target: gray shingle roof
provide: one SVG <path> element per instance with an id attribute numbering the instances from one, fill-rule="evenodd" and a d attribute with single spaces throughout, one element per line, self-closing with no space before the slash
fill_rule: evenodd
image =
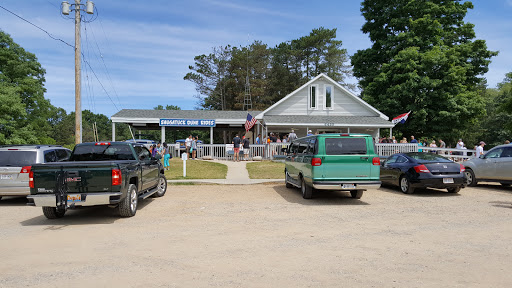
<path id="1" fill-rule="evenodd" d="M 364 125 L 387 126 L 392 125 L 390 121 L 385 120 L 382 118 L 377 116 L 373 117 L 369 116 L 318 116 L 296 115 L 282 115 L 280 116 L 264 116 L 263 120 L 270 125 L 274 124 L 287 125 L 285 124 L 295 125 L 303 123 L 312 124 L 316 123 L 320 125 L 324 125 L 326 123 L 331 123 L 343 125 Z"/>
<path id="2" fill-rule="evenodd" d="M 246 119 L 248 111 L 231 111 L 207 110 L 152 110 L 130 109 L 123 109 L 117 113 L 112 116 L 112 118 L 159 118 L 168 118 L 191 119 Z M 262 111 L 249 111 L 250 114 L 254 117 Z"/>

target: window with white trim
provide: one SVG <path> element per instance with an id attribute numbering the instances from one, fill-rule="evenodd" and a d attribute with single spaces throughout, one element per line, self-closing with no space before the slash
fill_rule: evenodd
<path id="1" fill-rule="evenodd" d="M 332 110 L 333 108 L 333 103 L 334 91 L 333 86 L 329 85 L 325 85 L 324 88 L 324 109 L 328 110 Z"/>
<path id="2" fill-rule="evenodd" d="M 312 109 L 317 109 L 317 101 L 318 85 L 311 85 L 309 88 L 309 108 Z"/>

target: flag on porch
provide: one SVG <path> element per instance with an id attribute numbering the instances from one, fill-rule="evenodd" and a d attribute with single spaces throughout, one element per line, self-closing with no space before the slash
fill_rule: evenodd
<path id="1" fill-rule="evenodd" d="M 254 126 L 257 121 L 257 119 L 253 117 L 248 113 L 247 118 L 245 124 L 245 130 L 248 131 Z"/>
<path id="2" fill-rule="evenodd" d="M 408 113 L 405 113 L 398 116 L 392 119 L 392 123 L 396 125 L 397 123 L 401 123 L 404 124 L 408 118 L 408 117 L 411 112 L 410 110 Z"/>

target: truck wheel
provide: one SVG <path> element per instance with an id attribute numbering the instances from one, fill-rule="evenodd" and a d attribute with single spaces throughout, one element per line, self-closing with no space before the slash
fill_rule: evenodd
<path id="1" fill-rule="evenodd" d="M 311 186 L 310 188 L 305 182 L 303 177 L 302 179 L 301 188 L 302 195 L 304 199 L 310 199 L 312 198 L 312 194 L 313 190 Z"/>
<path id="2" fill-rule="evenodd" d="M 53 219 L 62 218 L 64 215 L 66 211 L 67 210 L 58 209 L 55 207 L 42 207 L 43 213 L 45 217 L 49 219 Z"/>
<path id="3" fill-rule="evenodd" d="M 134 184 L 129 184 L 128 189 L 127 195 L 119 204 L 119 212 L 120 216 L 125 217 L 131 217 L 135 215 L 136 213 L 138 203 L 138 199 L 137 190 Z"/>
<path id="4" fill-rule="evenodd" d="M 161 197 L 165 195 L 167 187 L 167 181 L 165 175 L 161 174 L 160 175 L 159 181 L 157 187 L 158 191 L 151 196 L 155 197 Z"/>
<path id="5" fill-rule="evenodd" d="M 285 184 L 286 188 L 292 188 L 295 187 L 291 184 L 289 182 L 290 177 L 287 171 L 285 171 Z"/>
<path id="6" fill-rule="evenodd" d="M 355 191 L 350 191 L 351 197 L 355 199 L 360 199 L 362 196 L 364 191 L 362 190 L 353 190 Z"/>

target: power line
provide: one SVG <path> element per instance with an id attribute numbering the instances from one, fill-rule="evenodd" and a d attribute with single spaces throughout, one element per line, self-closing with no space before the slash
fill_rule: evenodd
<path id="1" fill-rule="evenodd" d="M 1 5 L 0 4 L 0 8 L 1 8 L 20 19 L 26 22 L 47 34 L 48 36 L 54 40 L 59 41 L 73 48 L 74 49 L 76 49 L 76 47 L 59 38 L 57 38 L 50 34 L 49 32 L 42 28 L 34 24 L 28 20 L 24 18 L 9 10 Z M 91 66 L 89 62 L 85 60 L 83 60 L 87 65 L 106 94 L 118 112 L 120 111 L 115 103 L 112 99 L 94 71 Z M 85 56 L 83 52 L 81 52 L 81 54 L 85 59 Z"/>

